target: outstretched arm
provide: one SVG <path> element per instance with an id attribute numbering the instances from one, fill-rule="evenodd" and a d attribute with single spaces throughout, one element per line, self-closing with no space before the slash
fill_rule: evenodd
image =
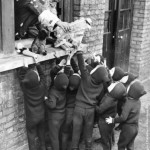
<path id="1" fill-rule="evenodd" d="M 86 68 L 83 57 L 83 52 L 82 51 L 78 51 L 77 54 L 78 64 L 81 74 L 81 78 L 86 79 L 87 78 L 88 70 Z"/>

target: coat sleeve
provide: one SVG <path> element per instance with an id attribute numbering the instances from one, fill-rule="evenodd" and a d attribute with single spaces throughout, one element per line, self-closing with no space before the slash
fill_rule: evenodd
<path id="1" fill-rule="evenodd" d="M 37 69 L 38 72 L 40 77 L 40 81 L 45 84 L 46 84 L 46 78 L 43 70 L 40 64 L 38 64 L 36 65 Z"/>
<path id="2" fill-rule="evenodd" d="M 64 67 L 64 72 L 67 76 L 69 78 L 71 70 L 71 66 L 69 65 L 68 65 Z"/>
<path id="3" fill-rule="evenodd" d="M 87 79 L 88 75 L 88 70 L 86 68 L 84 61 L 82 52 L 77 52 L 77 56 L 79 68 L 81 73 L 81 78 L 83 79 Z"/>
<path id="4" fill-rule="evenodd" d="M 42 68 L 40 64 L 39 63 L 36 65 L 37 69 L 37 70 L 39 74 L 40 78 L 40 82 L 44 85 L 45 89 L 45 96 L 48 96 L 48 90 L 46 82 L 46 77 Z"/>
<path id="5" fill-rule="evenodd" d="M 61 66 L 57 65 L 53 67 L 50 72 L 51 80 L 51 85 L 55 84 L 54 83 L 54 79 L 57 74 L 62 68 Z"/>
<path id="6" fill-rule="evenodd" d="M 45 102 L 46 106 L 50 109 L 55 109 L 56 107 L 57 100 L 57 96 L 55 95 L 50 91 L 49 94 L 48 98 Z"/>
<path id="7" fill-rule="evenodd" d="M 114 104 L 114 99 L 112 98 L 108 98 L 105 96 L 104 96 L 99 106 L 96 107 L 96 112 L 100 114 L 102 114 L 107 110 L 111 108 Z"/>
<path id="8" fill-rule="evenodd" d="M 78 73 L 79 69 L 78 65 L 77 64 L 73 58 L 71 58 L 71 65 L 74 72 L 74 73 Z"/>
<path id="9" fill-rule="evenodd" d="M 128 100 L 127 100 L 124 105 L 122 109 L 122 113 L 121 113 L 120 117 L 118 117 L 114 119 L 114 123 L 118 123 L 125 122 L 127 119 L 131 110 L 131 105 Z"/>

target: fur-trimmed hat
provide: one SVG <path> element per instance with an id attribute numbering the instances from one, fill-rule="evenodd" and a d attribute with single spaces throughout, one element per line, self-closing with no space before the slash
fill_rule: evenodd
<path id="1" fill-rule="evenodd" d="M 129 97 L 133 98 L 138 100 L 139 98 L 147 93 L 144 88 L 144 87 L 140 81 L 139 80 L 135 80 L 132 82 L 131 83 L 127 89 L 127 93 Z"/>
<path id="2" fill-rule="evenodd" d="M 64 73 L 60 73 L 55 77 L 54 81 L 54 85 L 56 88 L 57 89 L 61 91 L 62 90 L 66 90 L 68 86 L 69 82 L 69 80 L 66 74 Z"/>
<path id="3" fill-rule="evenodd" d="M 120 82 L 114 82 L 113 84 L 112 82 L 108 88 L 107 87 L 108 91 L 113 98 L 120 99 L 126 96 L 127 95 L 125 86 Z"/>
<path id="4" fill-rule="evenodd" d="M 37 72 L 31 69 L 26 73 L 26 74 L 23 80 L 22 81 L 22 82 L 26 88 L 32 89 L 33 88 L 38 86 L 39 84 L 39 77 Z"/>
<path id="5" fill-rule="evenodd" d="M 110 80 L 109 75 L 107 70 L 104 66 L 100 65 L 99 65 L 93 69 L 90 73 L 92 78 L 93 78 L 95 82 L 99 84 L 99 83 L 104 82 L 109 82 Z"/>
<path id="6" fill-rule="evenodd" d="M 74 74 L 70 76 L 69 81 L 69 88 L 73 90 L 77 90 L 80 84 L 81 78 L 79 74 L 75 73 Z"/>
<path id="7" fill-rule="evenodd" d="M 111 75 L 113 80 L 116 81 L 117 81 L 121 80 L 124 76 L 128 75 L 128 73 L 123 71 L 120 67 L 114 67 L 109 71 Z"/>
<path id="8" fill-rule="evenodd" d="M 135 75 L 129 72 L 128 71 L 128 75 L 123 77 L 120 81 L 121 82 L 122 82 L 127 88 L 131 82 L 138 78 L 139 77 Z"/>

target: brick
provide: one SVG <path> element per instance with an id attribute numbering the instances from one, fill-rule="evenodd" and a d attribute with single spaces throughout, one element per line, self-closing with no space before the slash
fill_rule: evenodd
<path id="1" fill-rule="evenodd" d="M 8 108 L 3 110 L 3 115 L 6 116 L 10 114 L 15 112 L 15 108 L 13 106 L 12 108 Z"/>
<path id="2" fill-rule="evenodd" d="M 4 126 L 5 129 L 7 129 L 11 127 L 16 124 L 16 121 L 14 120 L 7 122 Z"/>
<path id="3" fill-rule="evenodd" d="M 13 132 L 13 127 L 11 127 L 7 129 L 7 133 L 9 134 Z"/>
<path id="4" fill-rule="evenodd" d="M 0 118 L 0 123 L 2 124 L 6 122 L 6 117 L 2 117 L 4 118 Z"/>

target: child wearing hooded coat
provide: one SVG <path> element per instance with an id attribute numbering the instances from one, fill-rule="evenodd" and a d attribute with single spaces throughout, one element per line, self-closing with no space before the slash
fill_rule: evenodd
<path id="1" fill-rule="evenodd" d="M 126 88 L 127 89 L 131 82 L 133 82 L 136 78 L 137 80 L 137 76 L 129 72 L 128 71 L 128 75 L 124 76 L 120 81 L 122 83 L 123 83 Z M 123 98 L 118 100 L 117 108 L 117 112 L 119 116 L 120 116 L 122 112 L 122 108 L 126 100 L 126 98 Z M 121 128 L 121 124 L 120 124 L 114 129 L 117 131 L 119 131 Z"/>
<path id="2" fill-rule="evenodd" d="M 45 126 L 45 108 L 44 101 L 47 95 L 47 90 L 45 76 L 39 63 L 38 63 L 34 69 L 33 68 L 29 68 L 23 67 L 18 70 L 18 76 L 20 80 L 22 91 L 23 89 L 24 97 L 25 108 L 26 118 L 26 125 L 28 141 L 29 146 L 29 150 L 35 150 L 39 149 L 42 150 L 46 150 L 45 145 L 45 130 L 44 132 Z"/>
<path id="3" fill-rule="evenodd" d="M 79 70 L 78 67 L 73 58 L 71 60 L 71 66 L 73 70 L 74 73 L 70 75 L 69 79 L 69 83 L 66 96 L 66 108 L 65 121 L 63 126 L 62 135 L 62 150 L 67 150 L 70 143 L 72 137 L 73 123 L 73 115 L 75 106 L 76 96 L 79 86 L 80 85 L 81 77 L 78 73 Z"/>
<path id="4" fill-rule="evenodd" d="M 108 85 L 108 91 L 104 96 L 100 102 L 99 106 L 96 106 L 96 111 L 98 114 L 98 125 L 101 136 L 101 142 L 103 149 L 104 150 L 111 150 L 112 142 L 111 138 L 112 139 L 114 124 L 109 125 L 105 122 L 105 118 L 110 117 L 108 116 L 115 117 L 117 113 L 117 104 L 118 100 L 126 95 L 126 89 L 123 84 L 119 82 L 114 82 L 116 83 L 111 83 L 109 87 Z"/>
<path id="5" fill-rule="evenodd" d="M 118 144 L 118 150 L 123 150 L 127 149 L 130 150 L 134 150 L 134 141 L 138 133 L 138 127 L 139 117 L 140 113 L 141 105 L 140 97 L 146 94 L 146 91 L 145 91 L 143 86 L 139 80 L 134 80 L 130 85 L 127 90 L 127 99 L 124 105 L 123 106 L 122 112 L 120 116 L 115 118 L 113 117 L 106 118 L 106 122 L 109 124 L 114 123 L 122 123 L 121 133 L 120 134 Z"/>
<path id="6" fill-rule="evenodd" d="M 92 146 L 92 136 L 94 120 L 95 111 L 95 107 L 97 102 L 97 98 L 100 94 L 102 90 L 103 86 L 102 84 L 103 82 L 107 82 L 110 80 L 108 76 L 108 73 L 105 67 L 100 65 L 93 69 L 93 70 L 90 74 L 86 67 L 84 63 L 83 55 L 81 51 L 77 51 L 77 56 L 79 68 L 81 72 L 81 81 L 76 97 L 75 107 L 74 111 L 73 122 L 73 126 L 72 145 L 72 149 L 74 150 L 78 150 L 79 148 L 79 142 L 82 129 L 84 129 L 85 145 L 85 146 L 87 150 L 91 150 Z"/>
<path id="7" fill-rule="evenodd" d="M 59 150 L 60 148 L 60 139 L 61 129 L 65 119 L 65 115 L 66 99 L 66 93 L 69 82 L 68 76 L 70 75 L 70 71 L 69 66 L 65 66 L 64 71 L 62 67 L 61 66 L 62 70 L 60 70 L 59 65 L 56 65 L 56 69 L 55 66 L 53 69 L 55 70 L 51 70 L 53 75 L 56 74 L 56 76 L 54 78 L 53 84 L 50 88 L 48 95 L 49 95 L 47 100 L 45 102 L 47 106 L 48 110 L 48 119 L 49 133 L 50 143 L 52 147 L 53 150 Z"/>

